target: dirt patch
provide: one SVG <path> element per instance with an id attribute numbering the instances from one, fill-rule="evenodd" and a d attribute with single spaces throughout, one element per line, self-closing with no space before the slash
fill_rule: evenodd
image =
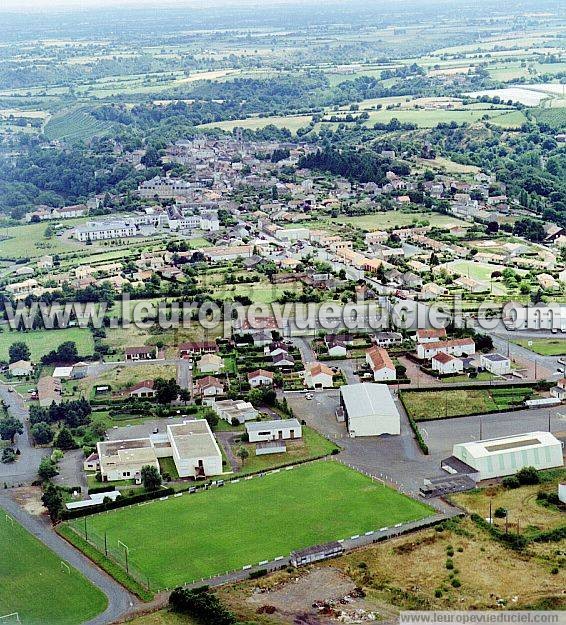
<path id="1" fill-rule="evenodd" d="M 247 603 L 252 606 L 257 606 L 256 613 L 277 615 L 286 622 L 296 625 L 317 625 L 322 623 L 349 622 L 369 622 L 375 620 L 377 616 L 367 609 L 363 591 L 357 588 L 348 576 L 332 567 L 326 567 L 319 569 L 315 569 L 305 574 L 296 574 L 273 585 L 263 587 L 258 586 L 248 598 Z"/>
<path id="2" fill-rule="evenodd" d="M 23 487 L 12 490 L 11 495 L 14 500 L 28 513 L 36 516 L 40 516 L 47 513 L 41 501 L 42 493 L 41 488 L 31 486 L 29 487 Z"/>

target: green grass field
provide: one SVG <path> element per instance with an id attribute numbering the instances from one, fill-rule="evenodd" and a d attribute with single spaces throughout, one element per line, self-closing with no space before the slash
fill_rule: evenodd
<path id="1" fill-rule="evenodd" d="M 57 235 L 47 239 L 44 235 L 47 227 L 64 222 L 53 222 L 49 224 L 42 223 L 0 228 L 0 255 L 4 258 L 12 259 L 27 258 L 36 258 L 48 254 L 58 254 L 83 248 L 82 244 L 72 238 L 64 238 Z M 64 220 L 65 227 L 71 227 L 86 220 L 79 219 L 77 220 Z"/>
<path id="2" fill-rule="evenodd" d="M 438 213 L 428 212 L 415 212 L 386 211 L 368 215 L 352 217 L 341 217 L 335 220 L 336 222 L 351 225 L 369 231 L 379 229 L 385 229 L 403 227 L 419 222 L 426 221 L 433 226 L 445 227 L 454 225 L 469 226 L 469 223 L 463 221 L 455 217 Z"/>
<path id="3" fill-rule="evenodd" d="M 0 616 L 18 611 L 22 625 L 77 625 L 94 617 L 106 608 L 107 600 L 103 593 L 96 588 L 72 567 L 70 573 L 61 563 L 60 559 L 17 523 L 6 519 L 4 510 L 0 508 Z"/>
<path id="4" fill-rule="evenodd" d="M 512 342 L 531 351 L 544 356 L 561 356 L 566 355 L 566 340 L 563 338 L 550 338 L 548 339 L 533 339 L 535 340 L 521 339 L 515 340 Z"/>
<path id="5" fill-rule="evenodd" d="M 532 396 L 532 389 L 525 387 L 514 387 L 512 388 L 491 388 L 436 390 L 420 392 L 401 391 L 401 395 L 403 403 L 409 415 L 417 421 L 435 420 L 450 417 L 463 416 L 498 411 L 504 411 Z"/>
<path id="6" fill-rule="evenodd" d="M 110 548 L 116 548 L 119 539 L 128 545 L 131 563 L 156 586 L 169 587 L 289 554 L 292 550 L 347 537 L 399 523 L 423 518 L 431 514 L 431 509 L 336 462 L 322 461 L 235 484 L 229 484 L 223 488 L 127 508 L 89 518 L 90 536 L 107 534 Z M 84 520 L 72 521 L 78 533 L 82 532 Z"/>
<path id="7" fill-rule="evenodd" d="M 57 330 L 37 330 L 26 332 L 16 332 L 5 330 L 0 333 L 0 360 L 8 360 L 8 354 L 10 346 L 15 342 L 23 342 L 27 344 L 31 351 L 31 358 L 32 362 L 37 363 L 43 355 L 56 348 L 61 344 L 67 341 L 73 341 L 76 343 L 79 355 L 84 356 L 92 355 L 94 348 L 94 342 L 90 331 L 86 328 L 68 328 Z"/>

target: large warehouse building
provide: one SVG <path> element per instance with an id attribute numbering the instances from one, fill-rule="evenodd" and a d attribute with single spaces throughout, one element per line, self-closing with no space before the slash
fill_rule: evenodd
<path id="1" fill-rule="evenodd" d="M 384 434 L 400 435 L 400 415 L 388 386 L 384 384 L 362 383 L 342 386 L 340 390 L 340 400 L 348 430 L 351 437 L 370 436 L 378 436 Z"/>
<path id="2" fill-rule="evenodd" d="M 478 480 L 482 480 L 506 476 L 514 474 L 522 468 L 530 465 L 538 469 L 545 469 L 563 466 L 563 447 L 561 442 L 549 432 L 532 432 L 524 434 L 499 438 L 456 444 L 453 448 L 453 456 L 479 472 Z"/>

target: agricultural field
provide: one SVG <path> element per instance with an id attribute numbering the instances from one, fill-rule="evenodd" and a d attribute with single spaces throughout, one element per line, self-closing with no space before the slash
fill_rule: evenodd
<path id="1" fill-rule="evenodd" d="M 413 212 L 391 211 L 385 211 L 369 215 L 350 217 L 339 217 L 336 222 L 356 227 L 368 231 L 383 229 L 391 229 L 405 227 L 417 223 L 428 222 L 429 225 L 441 227 L 460 226 L 469 226 L 468 222 L 465 222 L 455 217 L 438 213 L 428 212 Z"/>
<path id="2" fill-rule="evenodd" d="M 30 349 L 32 362 L 38 363 L 42 356 L 55 349 L 64 342 L 71 341 L 75 342 L 78 352 L 80 356 L 87 356 L 92 355 L 94 348 L 94 343 L 91 332 L 86 328 L 66 328 L 54 330 L 35 330 L 24 332 L 17 332 L 4 329 L 0 334 L 0 360 L 7 361 L 10 346 L 15 342 L 23 342 L 27 344 Z"/>
<path id="3" fill-rule="evenodd" d="M 547 356 L 562 356 L 566 355 L 566 340 L 563 338 L 558 338 L 538 339 L 521 339 L 513 340 L 512 342 L 540 355 Z"/>
<path id="4" fill-rule="evenodd" d="M 128 545 L 130 562 L 156 586 L 168 587 L 287 554 L 292 550 L 341 538 L 381 527 L 423 518 L 431 514 L 431 509 L 336 462 L 322 461 L 227 486 L 223 488 L 151 503 L 141 507 L 136 506 L 89 518 L 89 536 L 93 541 L 107 533 L 110 549 L 117 549 L 119 540 Z M 80 535 L 84 522 L 72 521 L 71 525 Z M 258 515 L 258 502 L 265 502 Z"/>
<path id="5" fill-rule="evenodd" d="M 402 391 L 400 396 L 409 415 L 417 421 L 422 421 L 508 410 L 514 406 L 522 404 L 525 400 L 531 398 L 533 394 L 532 388 L 524 387 L 500 388 L 495 388 L 435 390 L 419 392 Z"/>
<path id="6" fill-rule="evenodd" d="M 112 129 L 112 125 L 105 121 L 96 119 L 88 110 L 86 107 L 81 107 L 68 111 L 63 111 L 50 118 L 45 126 L 44 132 L 47 138 L 53 140 L 63 140 L 71 142 L 89 139 L 95 136 L 103 136 L 109 133 Z"/>
<path id="7" fill-rule="evenodd" d="M 107 600 L 103 593 L 95 587 L 75 569 L 61 563 L 60 559 L 20 525 L 6 516 L 4 510 L 0 508 L 0 551 L 3 563 L 0 567 L 0 615 L 5 615 L 15 612 L 19 613 L 20 623 L 28 625 L 78 625 L 93 618 L 106 608 Z"/>

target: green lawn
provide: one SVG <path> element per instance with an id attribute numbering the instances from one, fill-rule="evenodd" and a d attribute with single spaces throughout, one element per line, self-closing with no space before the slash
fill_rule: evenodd
<path id="1" fill-rule="evenodd" d="M 533 390 L 527 387 L 521 387 L 505 388 L 496 387 L 492 388 L 462 389 L 417 392 L 405 391 L 401 392 L 403 403 L 408 413 L 417 421 L 435 420 L 443 418 L 507 410 L 514 405 L 520 403 L 531 397 Z"/>
<path id="2" fill-rule="evenodd" d="M 535 340 L 521 339 L 515 340 L 512 342 L 536 353 L 545 356 L 561 356 L 566 355 L 566 340 L 563 338 L 549 338 L 547 339 L 533 339 Z"/>
<path id="3" fill-rule="evenodd" d="M 45 238 L 45 232 L 48 226 L 55 226 L 63 223 L 66 229 L 85 221 L 84 219 L 78 219 L 64 220 L 60 222 L 38 223 L 0 228 L 0 248 L 2 257 L 11 259 L 28 258 L 36 258 L 48 254 L 58 254 L 80 249 L 84 246 L 73 238 L 64 238 L 56 235 L 49 238 Z"/>
<path id="4" fill-rule="evenodd" d="M 79 355 L 84 356 L 92 355 L 94 348 L 94 342 L 90 331 L 86 328 L 66 328 L 57 330 L 35 330 L 27 332 L 16 332 L 5 330 L 0 333 L 0 360 L 8 360 L 9 347 L 15 342 L 23 342 L 27 344 L 31 351 L 31 361 L 37 363 L 42 356 L 55 349 L 61 344 L 67 341 L 72 341 L 76 343 Z"/>
<path id="5" fill-rule="evenodd" d="M 469 226 L 469 223 L 452 216 L 431 212 L 420 212 L 385 211 L 368 215 L 353 217 L 339 217 L 335 222 L 346 224 L 370 231 L 382 228 L 382 229 L 397 228 L 408 226 L 417 222 L 427 221 L 430 225 L 434 226 L 445 227 L 454 225 L 463 226 Z"/>
<path id="6" fill-rule="evenodd" d="M 432 512 L 430 508 L 333 461 L 321 461 L 274 474 L 226 485 L 222 488 L 132 507 L 89 517 L 89 538 L 98 537 L 101 546 L 106 531 L 110 549 L 117 552 L 119 539 L 128 546 L 130 563 L 156 586 L 169 587 L 289 554 L 292 550 L 343 538 L 403 522 L 424 518 Z M 79 534 L 83 531 L 84 520 L 71 521 Z"/>
<path id="7" fill-rule="evenodd" d="M 4 510 L 0 508 L 0 615 L 18 612 L 22 625 L 77 625 L 94 617 L 106 608 L 107 602 L 106 596 L 73 568 L 68 572 L 57 556 L 17 523 L 6 520 Z"/>

